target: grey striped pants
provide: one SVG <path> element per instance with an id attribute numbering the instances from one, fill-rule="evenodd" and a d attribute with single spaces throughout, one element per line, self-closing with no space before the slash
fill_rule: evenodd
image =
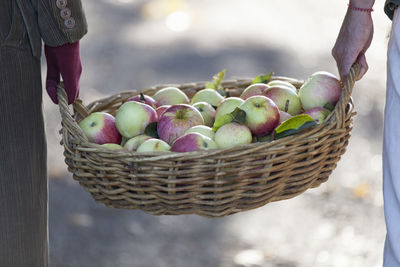
<path id="1" fill-rule="evenodd" d="M 31 50 L 22 17 L 16 5 L 14 0 L 1 0 L 0 7 L 0 267 L 48 267 L 48 187 L 46 165 L 46 142 L 42 109 L 42 89 L 40 69 L 40 60 L 32 56 Z"/>

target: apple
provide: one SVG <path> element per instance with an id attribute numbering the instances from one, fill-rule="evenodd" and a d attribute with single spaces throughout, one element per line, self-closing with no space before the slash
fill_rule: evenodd
<path id="1" fill-rule="evenodd" d="M 245 100 L 250 97 L 252 96 L 259 95 L 263 95 L 263 92 L 270 87 L 266 84 L 262 83 L 256 83 L 250 85 L 244 90 L 240 96 L 240 98 L 241 98 Z"/>
<path id="2" fill-rule="evenodd" d="M 156 108 L 157 118 L 160 118 L 161 116 L 167 108 L 168 108 L 172 105 L 163 105 L 161 106 L 160 106 Z"/>
<path id="3" fill-rule="evenodd" d="M 123 136 L 127 138 L 131 138 L 138 135 L 143 133 L 147 125 L 153 122 L 157 121 L 157 115 L 155 110 L 149 105 L 134 101 L 130 101 L 126 102 L 120 106 L 116 113 L 115 120 L 117 129 Z"/>
<path id="4" fill-rule="evenodd" d="M 226 124 L 219 128 L 215 134 L 215 142 L 219 148 L 229 148 L 240 145 L 252 143 L 252 135 L 250 130 L 247 126 L 234 122 Z"/>
<path id="5" fill-rule="evenodd" d="M 142 103 L 147 104 L 155 109 L 157 108 L 157 104 L 156 100 L 155 100 L 151 97 L 142 93 L 141 93 L 138 95 L 134 96 L 130 98 L 128 98 L 128 101 L 134 101 Z"/>
<path id="6" fill-rule="evenodd" d="M 296 93 L 297 93 L 297 89 L 294 85 L 289 82 L 281 80 L 274 80 L 267 83 L 267 85 L 271 87 L 278 86 L 284 87 L 288 88 L 292 90 Z"/>
<path id="7" fill-rule="evenodd" d="M 192 133 L 187 133 L 180 137 L 175 140 L 171 147 L 171 151 L 178 152 L 190 152 L 199 150 L 216 149 L 217 149 L 217 145 L 216 144 L 212 139 L 199 133 L 195 132 L 190 132 Z"/>
<path id="8" fill-rule="evenodd" d="M 214 140 L 215 134 L 211 127 L 209 127 L 205 125 L 196 125 L 187 130 L 185 133 L 189 133 L 194 132 L 202 134 Z"/>
<path id="9" fill-rule="evenodd" d="M 321 124 L 325 119 L 331 112 L 327 109 L 320 107 L 316 107 L 305 111 L 304 114 L 307 114 L 311 116 L 317 124 Z"/>
<path id="10" fill-rule="evenodd" d="M 299 90 L 299 94 L 302 105 L 305 110 L 308 110 L 315 107 L 323 107 L 329 109 L 333 109 L 335 105 L 339 99 L 341 95 L 342 88 L 339 79 L 334 75 L 330 73 L 322 71 L 320 71 L 311 75 L 304 83 Z"/>
<path id="11" fill-rule="evenodd" d="M 101 146 L 108 149 L 113 150 L 119 150 L 124 149 L 121 145 L 113 143 L 104 143 L 106 144 L 102 144 Z"/>
<path id="12" fill-rule="evenodd" d="M 111 114 L 104 112 L 94 112 L 89 115 L 80 122 L 79 126 L 87 137 L 89 141 L 101 145 L 106 143 L 110 143 L 121 144 L 121 135 L 118 131 L 115 124 L 115 118 Z"/>
<path id="13" fill-rule="evenodd" d="M 156 101 L 158 106 L 166 105 L 185 104 L 189 104 L 189 99 L 185 93 L 183 91 L 176 87 L 167 87 L 158 91 L 152 96 Z"/>
<path id="14" fill-rule="evenodd" d="M 288 113 L 292 115 L 293 116 L 299 114 L 301 111 L 301 104 L 300 99 L 297 94 L 297 93 L 292 90 L 291 89 L 279 86 L 275 86 L 275 87 L 268 88 L 264 93 L 263 95 L 269 98 L 276 104 L 279 109 L 280 110 Z"/>
<path id="15" fill-rule="evenodd" d="M 194 126 L 204 124 L 204 120 L 201 114 L 197 109 L 192 106 L 184 104 L 177 104 L 170 107 L 164 112 L 158 122 L 157 127 L 157 132 L 160 139 L 168 143 L 168 144 L 172 144 L 177 138 L 181 136 L 189 129 Z"/>
<path id="16" fill-rule="evenodd" d="M 228 114 L 234 111 L 236 107 L 239 107 L 245 101 L 241 98 L 237 97 L 229 97 L 225 99 L 224 99 L 217 108 L 215 118 L 216 119 L 221 116 L 225 114 Z"/>
<path id="17" fill-rule="evenodd" d="M 191 105 L 194 107 L 200 112 L 204 120 L 204 124 L 207 126 L 212 126 L 215 120 L 216 111 L 212 105 L 206 102 L 198 102 Z"/>
<path id="18" fill-rule="evenodd" d="M 219 105 L 224 98 L 221 94 L 219 94 L 217 90 L 208 88 L 198 91 L 192 98 L 191 102 L 192 106 L 194 103 L 201 102 L 206 102 L 215 107 L 219 106 Z"/>
<path id="19" fill-rule="evenodd" d="M 163 151 L 170 151 L 171 148 L 169 144 L 168 144 L 162 140 L 154 138 L 150 138 L 142 143 L 137 149 L 136 152 L 144 152 Z"/>
<path id="20" fill-rule="evenodd" d="M 246 115 L 245 124 L 251 131 L 255 136 L 261 136 L 265 135 L 269 133 L 278 125 L 280 117 L 279 110 L 275 103 L 267 97 L 263 96 L 253 96 L 246 99 L 245 101 L 239 108 L 245 111 Z"/>
<path id="21" fill-rule="evenodd" d="M 279 124 L 283 122 L 292 117 L 293 116 L 288 113 L 280 110 L 279 111 L 280 117 Z"/>
<path id="22" fill-rule="evenodd" d="M 130 139 L 125 143 L 124 148 L 128 150 L 129 151 L 135 151 L 138 147 L 140 145 L 145 141 L 152 138 L 153 137 L 151 137 L 147 135 L 142 134 L 137 136 L 136 136 Z"/>

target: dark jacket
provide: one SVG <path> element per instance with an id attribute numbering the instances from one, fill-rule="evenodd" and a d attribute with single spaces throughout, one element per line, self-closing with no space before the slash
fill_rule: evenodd
<path id="1" fill-rule="evenodd" d="M 396 6 L 400 5 L 400 0 L 386 0 L 384 8 L 385 13 L 387 14 L 390 19 L 394 18 L 393 17 L 394 11 Z"/>
<path id="2" fill-rule="evenodd" d="M 27 32 L 29 37 L 29 41 L 32 48 L 33 55 L 36 57 L 40 57 L 41 49 L 41 39 L 46 44 L 50 46 L 59 46 L 68 43 L 72 43 L 81 39 L 87 32 L 87 22 L 83 10 L 81 0 L 16 0 L 22 15 Z"/>

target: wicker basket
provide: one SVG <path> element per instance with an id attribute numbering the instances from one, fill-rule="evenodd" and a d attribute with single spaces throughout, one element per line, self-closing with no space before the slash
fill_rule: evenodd
<path id="1" fill-rule="evenodd" d="M 137 209 L 153 215 L 164 215 L 196 214 L 208 217 L 220 217 L 260 207 L 270 202 L 292 198 L 311 188 L 316 187 L 327 180 L 346 148 L 352 127 L 353 108 L 351 94 L 359 68 L 358 63 L 352 67 L 343 88 L 341 97 L 334 110 L 324 122 L 308 131 L 266 143 L 254 143 L 227 149 L 181 153 L 166 152 L 162 153 L 140 153 L 107 149 L 89 142 L 76 123 L 93 111 L 104 111 L 113 114 L 126 99 L 138 93 L 137 91 L 126 92 L 93 102 L 85 107 L 79 99 L 74 105 L 74 115 L 72 115 L 67 104 L 67 97 L 63 88 L 59 85 L 58 92 L 59 105 L 62 121 L 62 140 L 65 150 L 65 161 L 74 178 L 90 193 L 96 201 L 112 208 Z M 222 86 L 229 89 L 230 95 L 238 95 L 251 83 L 250 79 L 223 81 Z M 189 96 L 204 88 L 205 82 L 176 85 Z M 302 81 L 281 77 L 272 77 L 290 82 L 297 87 L 301 87 Z M 167 84 L 142 91 L 143 93 L 151 95 Z"/>

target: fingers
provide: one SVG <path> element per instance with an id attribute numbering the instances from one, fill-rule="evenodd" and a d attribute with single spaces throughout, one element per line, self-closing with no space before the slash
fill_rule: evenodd
<path id="1" fill-rule="evenodd" d="M 63 79 L 65 88 L 68 98 L 68 104 L 70 104 L 74 103 L 76 99 L 79 95 L 79 91 L 80 87 L 79 83 L 82 71 L 82 65 L 80 60 L 76 60 L 74 64 L 66 65 L 65 64 L 61 70 L 61 75 Z"/>
<path id="2" fill-rule="evenodd" d="M 361 53 L 358 58 L 357 60 L 361 65 L 360 71 L 357 77 L 356 78 L 357 81 L 361 79 L 365 74 L 368 70 L 369 67 L 367 63 L 366 58 L 364 53 Z"/>
<path id="3" fill-rule="evenodd" d="M 55 57 L 52 50 L 45 46 L 45 51 L 47 66 L 46 88 L 46 90 L 53 103 L 58 104 L 57 91 L 57 85 L 59 84 L 60 80 L 60 72 L 56 62 Z"/>

